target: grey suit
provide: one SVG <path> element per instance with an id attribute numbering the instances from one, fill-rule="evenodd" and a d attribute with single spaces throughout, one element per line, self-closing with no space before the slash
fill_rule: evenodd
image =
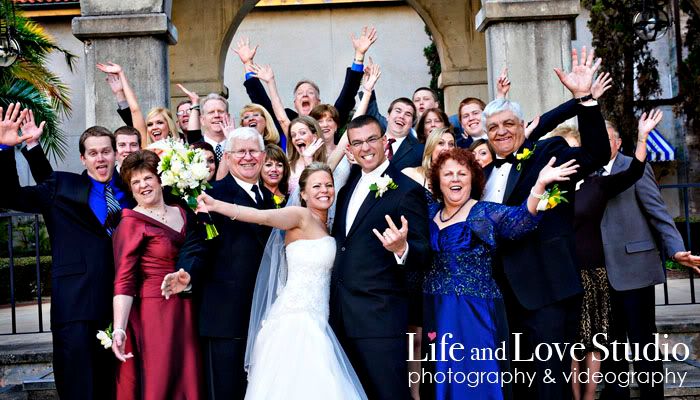
<path id="1" fill-rule="evenodd" d="M 684 244 L 665 205 L 656 183 L 651 167 L 647 164 L 644 175 L 633 186 L 609 201 L 601 225 L 601 231 L 604 248 L 606 268 L 610 285 L 612 313 L 611 318 L 610 341 L 639 343 L 640 348 L 653 341 L 653 334 L 656 330 L 655 319 L 655 298 L 654 285 L 665 282 L 665 277 L 655 239 L 659 238 L 668 256 L 684 250 Z M 630 399 L 629 387 L 606 383 L 600 399 Z M 640 393 L 642 399 L 664 399 L 663 385 L 652 385 L 639 383 Z M 634 361 L 634 371 L 662 372 L 662 361 Z M 617 374 L 630 369 L 626 360 L 613 361 L 609 359 L 603 363 L 603 369 Z M 614 174 L 629 168 L 631 157 L 617 154 L 610 173 Z"/>

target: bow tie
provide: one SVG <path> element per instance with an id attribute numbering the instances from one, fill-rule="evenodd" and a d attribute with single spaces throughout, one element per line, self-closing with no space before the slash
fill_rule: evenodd
<path id="1" fill-rule="evenodd" d="M 509 154 L 506 158 L 497 158 L 492 161 L 494 165 L 494 168 L 500 168 L 503 164 L 507 163 L 512 164 L 516 162 L 516 158 L 513 154 Z"/>

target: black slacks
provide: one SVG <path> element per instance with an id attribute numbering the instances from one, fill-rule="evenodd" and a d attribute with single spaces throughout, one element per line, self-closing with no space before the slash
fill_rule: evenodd
<path id="1" fill-rule="evenodd" d="M 244 400 L 247 384 L 247 375 L 244 368 L 244 362 L 246 346 L 246 339 L 217 338 L 203 337 L 202 342 L 205 378 L 208 400 Z"/>

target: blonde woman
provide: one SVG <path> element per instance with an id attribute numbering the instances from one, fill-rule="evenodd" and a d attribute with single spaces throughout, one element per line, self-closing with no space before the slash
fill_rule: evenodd
<path id="1" fill-rule="evenodd" d="M 279 145 L 284 148 L 285 143 L 280 143 L 281 138 L 273 119 L 267 110 L 259 104 L 252 103 L 244 106 L 240 112 L 240 126 L 247 127 L 254 127 L 263 137 L 266 144 L 274 144 Z"/>

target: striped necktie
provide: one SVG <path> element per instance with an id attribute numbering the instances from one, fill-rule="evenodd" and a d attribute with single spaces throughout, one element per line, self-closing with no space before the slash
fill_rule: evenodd
<path id="1" fill-rule="evenodd" d="M 107 215 L 104 226 L 108 233 L 111 237 L 119 222 L 121 211 L 121 206 L 117 200 L 114 195 L 113 190 L 109 184 L 105 184 L 105 198 L 107 206 Z"/>

